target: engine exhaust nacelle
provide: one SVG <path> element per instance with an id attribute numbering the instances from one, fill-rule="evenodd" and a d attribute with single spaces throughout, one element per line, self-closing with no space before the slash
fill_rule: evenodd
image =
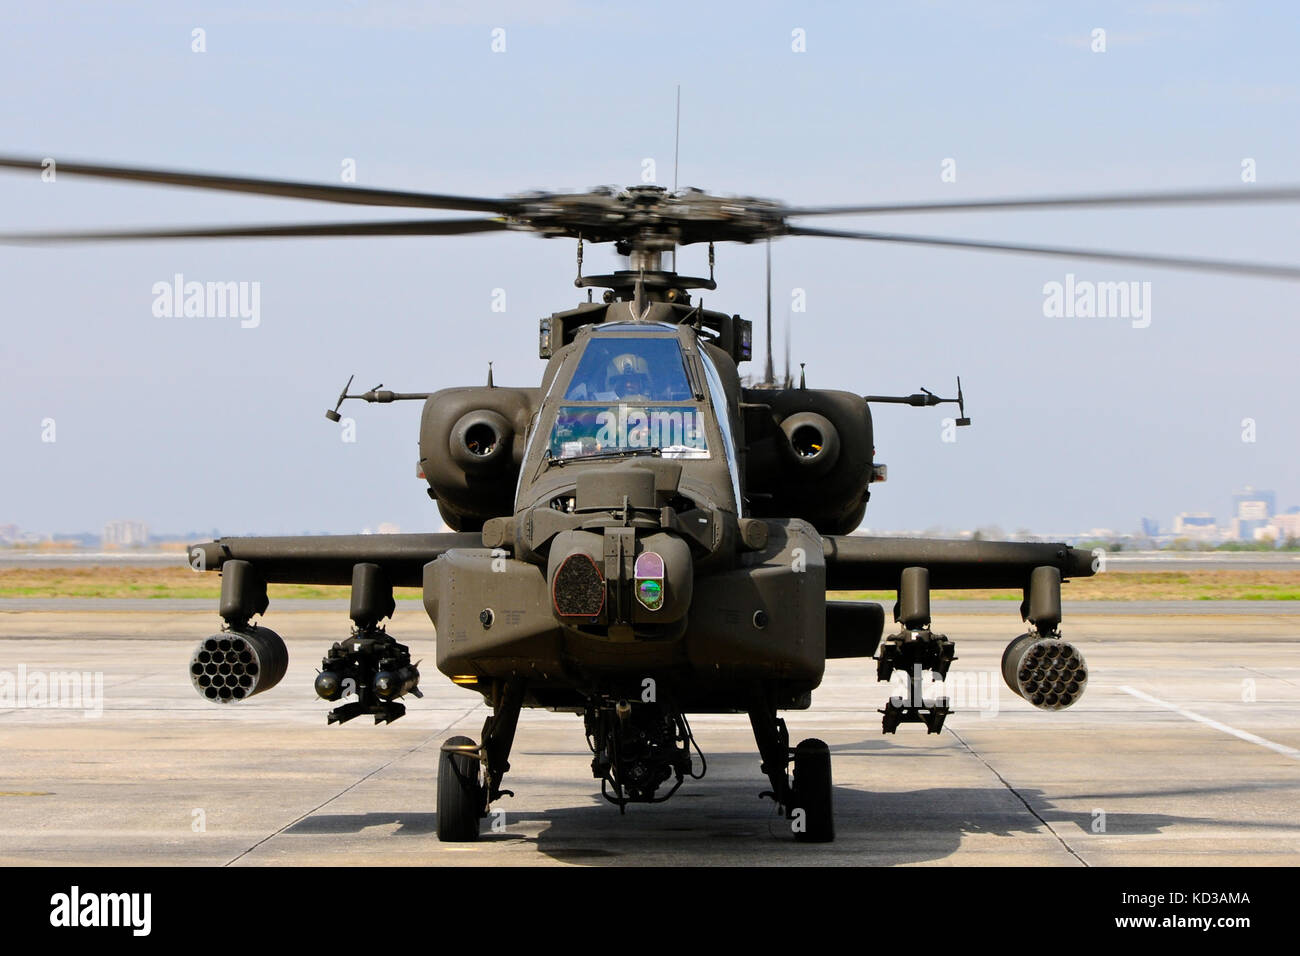
<path id="1" fill-rule="evenodd" d="M 287 648 L 280 636 L 266 627 L 250 625 L 240 629 L 231 629 L 207 638 L 201 642 L 192 657 L 190 668 L 191 679 L 197 691 L 208 700 L 219 703 L 239 701 L 277 686 L 286 673 L 288 662 Z"/>
<path id="2" fill-rule="evenodd" d="M 1031 632 L 1018 637 L 1007 646 L 1002 657 L 1002 672 L 1009 689 L 1038 708 L 1046 710 L 1061 710 L 1078 701 L 1085 691 L 1088 678 L 1088 671 L 1082 654 L 1073 644 L 1055 637 L 1045 637 Z"/>
<path id="3" fill-rule="evenodd" d="M 529 423 L 541 400 L 539 389 L 516 389 L 491 386 L 444 389 L 426 399 L 420 429 L 420 474 L 429 482 L 429 495 L 437 500 L 440 512 L 453 530 L 478 531 L 487 519 L 513 513 L 514 496 Z"/>
<path id="4" fill-rule="evenodd" d="M 757 518 L 803 518 L 824 534 L 848 534 L 861 524 L 874 471 L 874 446 L 871 410 L 859 393 L 794 387 L 781 389 L 762 388 L 744 389 L 746 454 L 746 486 L 751 496 L 751 514 Z"/>
<path id="5" fill-rule="evenodd" d="M 800 470 L 809 475 L 823 475 L 829 472 L 839 459 L 840 449 L 839 433 L 833 424 L 824 416 L 815 412 L 805 411 L 790 416 L 782 422 L 780 428 L 785 436 L 790 456 Z"/>
<path id="6" fill-rule="evenodd" d="M 475 409 L 460 417 L 452 427 L 447 448 L 452 458 L 468 472 L 478 474 L 486 474 L 511 470 L 513 466 L 512 452 L 514 433 L 512 426 L 503 415 L 491 409 Z"/>

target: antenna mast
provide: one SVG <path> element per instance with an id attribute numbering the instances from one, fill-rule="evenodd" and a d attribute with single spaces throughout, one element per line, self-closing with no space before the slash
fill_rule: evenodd
<path id="1" fill-rule="evenodd" d="M 774 384 L 772 325 L 772 308 L 771 251 L 770 238 L 765 242 L 766 258 L 766 343 L 767 349 L 764 382 L 769 385 Z"/>
<path id="2" fill-rule="evenodd" d="M 675 126 L 673 194 L 676 194 L 678 187 L 678 170 L 680 135 L 680 83 L 676 88 L 676 113 Z M 676 273 L 676 244 L 674 243 L 672 250 L 672 262 L 671 271 Z"/>
<path id="3" fill-rule="evenodd" d="M 790 340 L 791 314 L 788 309 L 785 327 L 784 366 L 784 382 L 783 387 L 789 389 L 792 385 L 792 380 L 790 366 L 791 338 Z"/>

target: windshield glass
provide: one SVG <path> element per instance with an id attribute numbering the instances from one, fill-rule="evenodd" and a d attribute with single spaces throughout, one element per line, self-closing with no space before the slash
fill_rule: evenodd
<path id="1" fill-rule="evenodd" d="M 659 449 L 664 458 L 701 459 L 710 457 L 705 431 L 703 412 L 696 407 L 632 406 L 621 404 L 606 406 L 564 406 L 559 409 L 550 439 L 549 450 L 552 459 L 568 459 L 626 451 Z"/>
<path id="2" fill-rule="evenodd" d="M 679 342 L 675 336 L 618 336 L 605 338 L 593 338 L 588 342 L 564 397 L 568 401 L 615 402 L 689 401 L 694 398 L 687 376 Z"/>
<path id="3" fill-rule="evenodd" d="M 740 484 L 740 470 L 737 459 L 735 444 L 726 410 L 728 406 L 724 387 L 720 376 L 706 350 L 701 350 L 700 357 L 704 370 L 710 394 L 716 408 L 720 410 L 718 422 L 723 444 L 723 448 L 732 482 L 732 488 L 735 499 L 737 516 L 742 514 L 743 500 Z"/>

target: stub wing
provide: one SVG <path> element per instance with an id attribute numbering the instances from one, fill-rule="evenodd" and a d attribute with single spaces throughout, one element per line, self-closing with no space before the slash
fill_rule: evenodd
<path id="1" fill-rule="evenodd" d="M 354 565 L 365 563 L 378 565 L 385 571 L 390 585 L 400 587 L 421 587 L 424 566 L 452 548 L 482 548 L 482 534 L 477 532 L 460 533 L 336 535 L 267 537 L 226 537 L 189 547 L 189 563 L 195 570 L 220 570 L 225 562 L 235 560 L 246 561 L 253 565 L 265 583 L 348 585 L 353 582 Z"/>
<path id="2" fill-rule="evenodd" d="M 828 590 L 890 590 L 898 588 L 903 570 L 913 567 L 929 569 L 929 587 L 936 589 L 1003 588 L 1027 588 L 1034 569 L 1046 566 L 1058 568 L 1061 579 L 1093 576 L 1095 561 L 1091 552 L 1059 543 L 1003 542 L 831 535 L 822 537 Z"/>

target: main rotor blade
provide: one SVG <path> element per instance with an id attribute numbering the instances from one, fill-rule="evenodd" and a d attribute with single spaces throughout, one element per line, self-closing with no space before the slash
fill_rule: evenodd
<path id="1" fill-rule="evenodd" d="M 52 166 L 56 175 L 73 175 L 261 195 L 363 205 L 487 212 L 505 212 L 515 208 L 514 200 L 455 196 L 340 185 L 317 184 L 178 171 L 58 161 Z M 46 169 L 43 161 L 0 155 L 0 167 L 40 172 Z"/>
<path id="2" fill-rule="evenodd" d="M 901 243 L 1083 259 L 1222 273 L 1292 279 L 1300 279 L 1300 267 L 1275 264 L 1259 264 L 1135 253 L 1114 253 L 1098 250 L 1005 243 L 871 232 L 854 232 L 789 226 L 786 235 L 853 239 L 893 243 Z"/>
<path id="3" fill-rule="evenodd" d="M 1223 204 L 1300 201 L 1300 186 L 1257 188 L 1249 186 L 1237 189 L 1172 191 L 1082 196 L 1065 196 L 1023 199 L 1010 198 L 954 201 L 933 201 L 846 206 L 811 207 L 787 209 L 783 211 L 786 217 L 964 211 L 992 211 L 1018 209 L 1105 206 L 1114 207 L 1168 205 Z"/>
<path id="4" fill-rule="evenodd" d="M 181 239 L 320 237 L 441 236 L 470 234 L 506 230 L 509 226 L 501 219 L 444 219 L 377 222 L 345 222 L 280 225 L 259 225 L 193 228 L 168 228 L 137 230 L 95 230 L 31 233 L 0 233 L 0 244 L 35 244 L 92 241 L 119 241 Z"/>

